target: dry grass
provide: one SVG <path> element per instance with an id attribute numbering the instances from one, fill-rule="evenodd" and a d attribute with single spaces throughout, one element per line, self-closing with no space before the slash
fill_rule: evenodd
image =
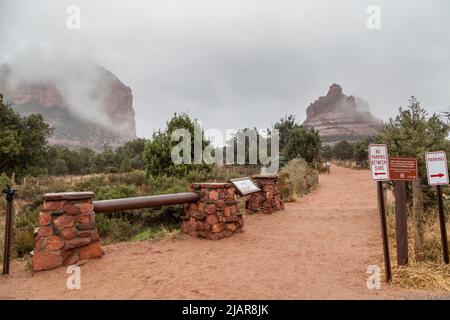
<path id="1" fill-rule="evenodd" d="M 443 260 L 439 223 L 435 213 L 430 213 L 426 219 L 424 237 L 424 250 L 420 253 L 415 251 L 414 240 L 414 227 L 412 217 L 408 217 L 408 230 L 409 262 L 407 266 L 398 266 L 396 262 L 397 261 L 395 228 L 395 217 L 393 213 L 393 208 L 389 208 L 388 221 L 388 230 L 391 252 L 391 256 L 393 276 L 393 283 L 411 289 L 429 290 L 450 292 L 450 265 L 446 265 Z M 450 231 L 447 225 L 447 232 Z"/>
<path id="2" fill-rule="evenodd" d="M 180 238 L 182 235 L 181 230 L 182 229 L 178 228 L 171 229 L 165 226 L 161 226 L 161 229 L 159 234 L 162 239 L 168 239 L 172 240 Z"/>

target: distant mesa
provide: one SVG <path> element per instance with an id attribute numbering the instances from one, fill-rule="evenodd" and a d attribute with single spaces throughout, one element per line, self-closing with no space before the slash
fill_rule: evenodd
<path id="1" fill-rule="evenodd" d="M 78 75 L 80 79 L 68 76 L 58 80 L 30 80 L 20 76 L 12 65 L 2 64 L 0 68 L 0 92 L 4 94 L 7 101 L 11 103 L 14 110 L 23 115 L 28 115 L 32 113 L 38 113 L 43 115 L 44 120 L 54 128 L 54 135 L 49 139 L 49 143 L 62 145 L 73 148 L 88 147 L 101 151 L 106 146 L 114 148 L 126 142 L 136 138 L 135 113 L 132 104 L 133 98 L 131 89 L 122 83 L 117 77 L 107 70 L 96 65 L 88 78 L 83 75 Z"/>
<path id="2" fill-rule="evenodd" d="M 381 120 L 374 117 L 369 111 L 369 105 L 364 100 L 343 94 L 343 90 L 339 84 L 332 84 L 329 88 L 327 95 L 320 97 L 309 106 L 306 111 L 307 117 L 303 124 L 306 127 L 312 127 L 319 131 L 322 142 L 326 144 L 334 144 L 341 140 L 356 141 L 375 136 L 381 128 L 382 124 Z"/>

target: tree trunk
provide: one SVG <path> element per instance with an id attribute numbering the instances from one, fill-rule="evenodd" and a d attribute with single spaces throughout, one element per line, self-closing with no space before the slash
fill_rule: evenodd
<path id="1" fill-rule="evenodd" d="M 420 179 L 412 182 L 413 186 L 413 214 L 415 225 L 414 246 L 415 252 L 415 256 L 416 260 L 421 260 L 423 256 L 424 240 L 424 221 L 423 198 L 423 194 L 420 185 Z"/>

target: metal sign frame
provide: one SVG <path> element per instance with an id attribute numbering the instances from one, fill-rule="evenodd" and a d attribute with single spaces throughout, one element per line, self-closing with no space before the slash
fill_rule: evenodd
<path id="1" fill-rule="evenodd" d="M 445 151 L 436 151 L 432 152 L 427 152 L 425 155 L 425 160 L 427 173 L 427 177 L 428 183 L 430 186 L 447 185 L 449 184 L 449 177 L 447 160 L 447 156 Z M 447 180 L 446 183 L 431 183 L 431 178 L 430 180 L 431 174 L 429 170 L 428 155 L 430 154 L 443 154 L 445 159 L 444 163 L 445 165 L 445 169 L 443 174 L 445 175 Z"/>
<path id="2" fill-rule="evenodd" d="M 417 158 L 409 157 L 389 157 L 389 176 L 391 181 L 414 181 L 419 178 L 418 165 L 418 163 Z M 414 162 L 415 176 L 414 178 L 401 177 L 397 177 L 393 174 L 395 170 L 399 169 L 398 168 L 390 164 L 395 161 L 407 161 Z M 397 172 L 394 173 L 397 174 Z"/>
<path id="3" fill-rule="evenodd" d="M 255 193 L 260 192 L 261 190 L 255 181 L 253 180 L 249 177 L 244 177 L 242 178 L 230 179 L 230 181 L 236 189 L 239 194 L 239 195 L 244 196 Z M 238 183 L 241 181 L 245 181 L 247 180 L 254 185 L 255 189 L 254 191 L 247 192 L 243 192 L 239 187 L 237 184 Z"/>
<path id="4" fill-rule="evenodd" d="M 371 176 L 372 180 L 377 181 L 388 181 L 390 180 L 389 163 L 389 156 L 388 149 L 386 144 L 370 144 L 369 147 L 368 151 L 369 155 L 369 161 Z M 373 166 L 371 163 L 372 159 L 371 158 L 372 153 L 371 152 L 372 147 L 382 147 L 385 149 L 386 161 L 385 168 L 386 166 L 386 174 L 385 172 L 386 177 L 384 178 L 374 178 L 378 174 L 373 170 Z"/>

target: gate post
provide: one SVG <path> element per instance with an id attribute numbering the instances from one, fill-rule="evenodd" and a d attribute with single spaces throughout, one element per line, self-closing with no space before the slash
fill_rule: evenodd
<path id="1" fill-rule="evenodd" d="M 283 199 L 278 187 L 278 177 L 275 175 L 271 176 L 252 176 L 252 179 L 257 183 L 261 190 L 260 192 L 255 193 L 248 196 L 246 203 L 246 210 L 248 214 L 251 214 L 261 212 L 265 214 L 271 214 L 276 211 L 284 209 L 284 204 Z"/>
<path id="2" fill-rule="evenodd" d="M 39 215 L 39 226 L 35 242 L 35 248 L 33 258 L 33 271 L 49 270 L 61 266 L 66 266 L 78 263 L 78 262 L 94 258 L 100 258 L 104 253 L 100 243 L 98 231 L 96 227 L 95 214 L 93 210 L 93 201 L 94 193 L 90 192 L 70 192 L 66 193 L 49 193 L 43 195 L 44 204 Z"/>
<path id="3" fill-rule="evenodd" d="M 185 233 L 193 236 L 215 240 L 231 236 L 236 233 L 240 232 L 244 224 L 244 220 L 237 204 L 235 190 L 234 186 L 230 183 L 194 183 L 190 185 L 190 190 L 199 193 L 201 197 L 199 201 L 195 203 L 187 204 L 185 208 L 185 216 L 183 217 L 182 229 Z"/>

